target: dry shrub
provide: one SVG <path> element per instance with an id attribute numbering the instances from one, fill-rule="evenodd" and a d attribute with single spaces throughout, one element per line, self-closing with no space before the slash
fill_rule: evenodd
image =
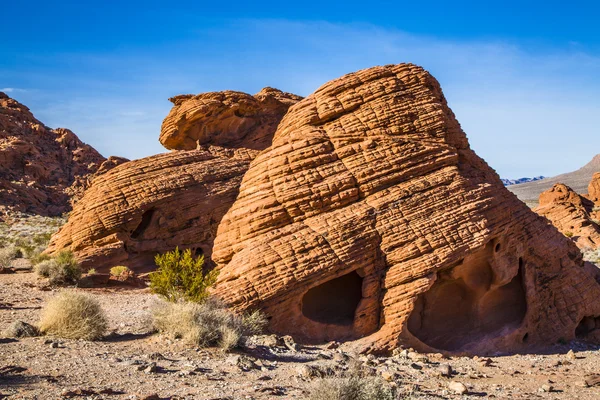
<path id="1" fill-rule="evenodd" d="M 0 249 L 0 267 L 10 267 L 13 260 L 22 256 L 21 250 L 13 245 L 8 246 Z"/>
<path id="2" fill-rule="evenodd" d="M 99 302 L 95 299 L 83 293 L 67 291 L 63 291 L 56 296 L 49 300 L 42 310 L 39 328 L 42 333 L 62 338 L 74 339 L 96 340 L 101 338 L 107 330 L 107 321 Z"/>
<path id="3" fill-rule="evenodd" d="M 61 251 L 54 257 L 48 260 L 42 261 L 34 267 L 35 272 L 42 277 L 49 279 L 50 284 L 55 285 L 62 285 L 75 284 L 81 277 L 81 269 L 72 252 L 68 251 Z"/>
<path id="4" fill-rule="evenodd" d="M 261 333 L 267 323 L 263 315 L 257 312 L 244 316 L 237 315 L 230 311 L 219 301 L 213 298 L 209 298 L 202 303 L 182 302 L 175 303 L 161 302 L 153 311 L 153 324 L 158 331 L 174 338 L 180 338 L 192 345 L 202 347 L 210 347 L 217 346 L 226 351 L 230 350 L 238 345 L 242 337 Z"/>
<path id="5" fill-rule="evenodd" d="M 133 273 L 133 271 L 126 266 L 115 266 L 110 269 L 110 275 L 114 277 L 119 277 L 123 275 L 128 275 Z"/>
<path id="6" fill-rule="evenodd" d="M 357 376 L 353 376 L 348 378 L 330 378 L 322 379 L 316 382 L 311 391 L 309 398 L 311 400 L 394 400 L 396 397 L 394 390 L 381 379 L 372 377 L 362 378 Z"/>

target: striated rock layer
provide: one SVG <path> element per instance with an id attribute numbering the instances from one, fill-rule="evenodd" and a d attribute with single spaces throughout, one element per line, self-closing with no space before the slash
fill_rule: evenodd
<path id="1" fill-rule="evenodd" d="M 116 265 L 127 265 L 138 273 L 154 268 L 154 257 L 157 253 L 173 250 L 176 246 L 194 249 L 195 253 L 210 256 L 217 225 L 236 197 L 241 179 L 256 151 L 243 149 L 239 150 L 214 148 L 190 151 L 181 151 L 157 155 L 119 165 L 95 179 L 80 201 L 75 206 L 66 224 L 52 237 L 48 252 L 52 253 L 62 249 L 69 249 L 73 251 L 84 267 L 103 272 Z"/>
<path id="2" fill-rule="evenodd" d="M 186 150 L 193 150 L 199 145 L 209 145 L 260 150 L 264 149 L 271 144 L 271 140 L 279 122 L 290 106 L 298 102 L 302 97 L 271 88 L 265 88 L 253 96 L 245 93 L 233 91 L 212 92 L 195 95 L 181 95 L 170 99 L 175 105 L 163 122 L 159 140 L 167 149 Z"/>
<path id="3" fill-rule="evenodd" d="M 220 271 L 215 293 L 237 310 L 260 308 L 270 316 L 270 329 L 310 342 L 359 339 L 352 345 L 362 351 L 388 351 L 402 343 L 420 350 L 458 352 L 482 352 L 513 351 L 572 337 L 593 335 L 600 312 L 600 274 L 591 264 L 584 264 L 576 246 L 506 190 L 496 173 L 469 148 L 468 140 L 445 100 L 437 80 L 421 68 L 408 63 L 362 70 L 329 82 L 290 109 L 277 128 L 271 147 L 260 153 L 243 178 L 239 195 L 219 225 L 212 256 Z"/>
<path id="4" fill-rule="evenodd" d="M 591 201 L 593 201 L 597 203 L 600 203 L 600 172 L 596 172 L 593 176 L 588 188 L 588 195 Z"/>
<path id="5" fill-rule="evenodd" d="M 569 187 L 563 184 L 556 184 L 553 188 L 541 194 L 539 200 L 539 206 L 533 211 L 545 217 L 562 233 L 573 240 L 579 248 L 584 249 L 590 248 L 594 249 L 600 247 L 600 225 L 598 225 L 598 220 L 600 213 L 596 212 L 594 203 L 590 200 L 578 194 Z"/>
<path id="6" fill-rule="evenodd" d="M 0 91 L 0 215 L 9 211 L 17 211 L 48 216 L 59 215 L 71 209 L 70 199 L 73 195 L 82 191 L 87 185 L 89 177 L 96 172 L 105 159 L 94 148 L 81 142 L 75 134 L 66 128 L 50 129 L 34 117 L 28 108 Z"/>

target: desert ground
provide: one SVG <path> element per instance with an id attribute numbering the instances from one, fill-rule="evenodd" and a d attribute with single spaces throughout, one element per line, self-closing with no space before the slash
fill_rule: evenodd
<path id="1" fill-rule="evenodd" d="M 334 344 L 288 348 L 278 338 L 268 335 L 250 338 L 243 347 L 227 353 L 214 348 L 203 349 L 191 347 L 181 341 L 173 340 L 153 332 L 150 323 L 150 310 L 159 299 L 144 288 L 115 287 L 99 289 L 68 288 L 62 290 L 87 292 L 99 300 L 108 317 L 110 333 L 101 341 L 66 340 L 47 337 L 4 339 L 0 340 L 0 397 L 10 399 L 84 398 L 89 399 L 260 399 L 282 398 L 297 399 L 309 398 L 321 381 L 352 375 L 359 371 L 366 376 L 372 376 L 395 388 L 399 399 L 511 398 L 528 399 L 595 399 L 600 397 L 600 386 L 593 386 L 594 375 L 599 373 L 600 353 L 597 346 L 578 341 L 555 345 L 538 354 L 500 355 L 489 357 L 446 357 L 439 354 L 420 354 L 408 349 L 399 349 L 393 357 L 360 356 Z M 0 275 L 0 332 L 16 321 L 37 322 L 42 304 L 59 290 L 50 288 L 32 272 Z M 454 383 L 462 383 L 469 391 L 465 394 L 457 394 L 452 388 Z"/>

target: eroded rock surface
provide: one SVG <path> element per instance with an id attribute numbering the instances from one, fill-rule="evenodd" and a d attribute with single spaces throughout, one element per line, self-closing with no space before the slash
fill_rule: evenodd
<path id="1" fill-rule="evenodd" d="M 600 203 L 600 172 L 594 174 L 588 188 L 588 195 L 590 199 L 591 200 L 597 203 Z"/>
<path id="2" fill-rule="evenodd" d="M 90 175 L 94 174 L 105 160 L 95 149 L 84 143 L 70 130 L 61 128 L 53 129 L 47 127 L 33 116 L 29 109 L 0 91 L 0 202 L 1 214 L 10 211 L 17 211 L 55 217 L 71 209 L 70 201 L 73 194 L 82 191 Z"/>
<path id="3" fill-rule="evenodd" d="M 270 328 L 309 342 L 358 339 L 352 346 L 365 351 L 387 351 L 402 343 L 421 350 L 461 352 L 512 351 L 574 337 L 579 323 L 600 316 L 600 277 L 595 267 L 584 263 L 576 246 L 506 190 L 496 173 L 469 148 L 468 140 L 445 100 L 438 82 L 422 68 L 408 64 L 363 69 L 328 83 L 290 109 L 276 131 L 272 146 L 259 154 L 244 177 L 237 199 L 220 223 L 212 255 L 220 271 L 215 293 L 237 310 L 262 309 L 271 317 Z"/>
<path id="4" fill-rule="evenodd" d="M 73 251 L 84 267 L 94 268 L 99 272 L 104 272 L 116 265 L 126 265 L 138 272 L 154 268 L 154 257 L 157 253 L 173 250 L 176 246 L 194 249 L 195 253 L 210 255 L 218 223 L 236 197 L 241 179 L 256 151 L 244 149 L 237 150 L 231 149 L 207 148 L 191 151 L 178 151 L 127 162 L 94 179 L 93 183 L 80 201 L 76 203 L 67 223 L 52 237 L 48 252 L 54 252 L 65 248 Z"/>
<path id="5" fill-rule="evenodd" d="M 579 248 L 584 249 L 590 248 L 594 249 L 600 247 L 600 227 L 598 224 L 599 213 L 595 211 L 595 204 L 587 198 L 578 194 L 569 187 L 563 184 L 556 184 L 553 188 L 541 194 L 539 200 L 539 206 L 534 211 L 550 220 L 555 227 L 562 233 L 573 240 Z"/>
<path id="6" fill-rule="evenodd" d="M 197 95 L 182 95 L 171 98 L 174 106 L 163 123 L 159 140 L 167 149 L 186 150 L 196 149 L 198 145 L 209 145 L 260 150 L 264 149 L 270 145 L 272 137 L 281 119 L 290 106 L 298 102 L 302 97 L 271 88 L 265 88 L 253 96 L 242 92 L 230 91 L 204 93 Z"/>

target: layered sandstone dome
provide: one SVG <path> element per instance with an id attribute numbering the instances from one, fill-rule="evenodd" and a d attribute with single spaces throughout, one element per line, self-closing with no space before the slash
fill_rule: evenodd
<path id="1" fill-rule="evenodd" d="M 588 188 L 588 195 L 590 199 L 591 200 L 597 203 L 600 203 L 600 172 L 596 172 L 593 176 Z"/>
<path id="2" fill-rule="evenodd" d="M 172 99 L 175 105 L 164 121 L 160 139 L 167 148 L 184 149 L 133 161 L 115 168 L 96 180 L 74 208 L 66 225 L 52 237 L 48 252 L 54 252 L 64 249 L 71 249 L 84 266 L 104 271 L 116 265 L 126 265 L 140 273 L 155 268 L 154 259 L 155 254 L 173 250 L 176 246 L 193 249 L 196 255 L 205 254 L 209 262 L 218 224 L 236 198 L 242 177 L 259 150 L 268 147 L 279 122 L 289 106 L 298 101 L 301 97 L 266 88 L 254 96 L 232 91 L 208 93 L 195 96 L 178 96 Z"/>
<path id="3" fill-rule="evenodd" d="M 550 220 L 557 229 L 576 243 L 579 248 L 584 249 L 590 248 L 594 249 L 600 247 L 600 225 L 597 224 L 600 217 L 600 212 L 597 212 L 595 203 L 587 198 L 578 194 L 569 187 L 563 184 L 556 184 L 553 188 L 541 194 L 539 200 L 539 205 L 534 211 Z M 593 181 L 589 188 L 592 188 Z"/>
<path id="4" fill-rule="evenodd" d="M 483 352 L 512 351 L 576 336 L 593 335 L 597 324 L 579 324 L 600 317 L 600 273 L 590 264 L 584 264 L 576 246 L 504 188 L 497 174 L 471 150 L 466 137 L 445 100 L 437 80 L 421 68 L 407 63 L 363 70 L 329 82 L 290 109 L 277 129 L 271 147 L 260 153 L 245 174 L 238 197 L 219 225 L 212 256 L 220 271 L 215 293 L 237 310 L 261 309 L 270 316 L 270 329 L 309 341 L 361 339 L 353 344 L 362 350 L 385 351 L 404 343 L 422 350 Z"/>
<path id="5" fill-rule="evenodd" d="M 235 148 L 245 148 L 257 150 L 263 150 L 271 144 L 272 137 L 281 119 L 290 106 L 301 100 L 299 96 L 268 87 L 253 96 L 242 92 L 230 91 L 204 93 L 197 95 L 182 95 L 171 98 L 174 106 L 163 122 L 159 140 L 167 149 L 186 150 L 196 149 L 198 145 L 211 145 Z"/>
<path id="6" fill-rule="evenodd" d="M 50 216 L 57 216 L 71 209 L 70 199 L 80 194 L 89 183 L 90 176 L 96 172 L 105 159 L 92 147 L 83 143 L 71 130 L 60 128 L 51 130 L 34 117 L 28 108 L 0 91 L 0 209 L 0 214 L 9 211 L 17 211 Z"/>

